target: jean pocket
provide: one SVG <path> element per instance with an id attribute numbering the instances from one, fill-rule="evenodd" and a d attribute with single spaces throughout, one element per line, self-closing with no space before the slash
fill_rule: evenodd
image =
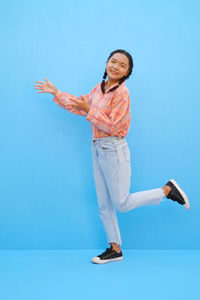
<path id="1" fill-rule="evenodd" d="M 103 140 L 99 141 L 99 144 L 100 148 L 104 151 L 111 151 L 115 150 L 115 145 L 111 142 L 113 141 L 101 141 Z"/>
<path id="2" fill-rule="evenodd" d="M 124 146 L 122 149 L 124 154 L 124 158 L 126 162 L 130 163 L 131 157 L 130 158 L 130 153 L 128 145 Z"/>

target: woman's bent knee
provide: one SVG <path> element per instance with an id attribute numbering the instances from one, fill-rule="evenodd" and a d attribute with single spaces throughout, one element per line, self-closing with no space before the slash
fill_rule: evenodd
<path id="1" fill-rule="evenodd" d="M 115 206 L 116 210 L 120 212 L 126 212 L 127 211 L 124 205 L 126 203 L 116 203 Z"/>

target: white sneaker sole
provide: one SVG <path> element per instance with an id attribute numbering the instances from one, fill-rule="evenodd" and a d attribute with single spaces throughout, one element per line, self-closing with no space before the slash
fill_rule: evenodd
<path id="1" fill-rule="evenodd" d="M 98 264 L 104 264 L 110 262 L 123 260 L 123 256 L 121 257 L 119 257 L 111 259 L 102 260 L 98 257 L 96 257 L 92 258 L 92 262 Z"/>
<path id="2" fill-rule="evenodd" d="M 189 200 L 187 196 L 180 187 L 177 182 L 173 179 L 171 179 L 170 182 L 172 182 L 175 186 L 177 189 L 181 194 L 185 202 L 185 204 L 183 204 L 184 208 L 188 210 L 189 208 L 190 210 L 190 205 Z"/>

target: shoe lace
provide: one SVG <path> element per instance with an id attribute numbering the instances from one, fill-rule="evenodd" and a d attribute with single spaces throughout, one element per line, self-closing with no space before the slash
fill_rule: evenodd
<path id="1" fill-rule="evenodd" d="M 101 254 L 104 254 L 108 252 L 110 251 L 108 250 L 112 250 L 110 248 L 106 248 L 106 250 Z"/>
<path id="2" fill-rule="evenodd" d="M 106 248 L 106 249 L 101 255 L 100 253 L 99 257 L 105 256 L 104 255 L 109 253 L 112 249 L 110 248 Z"/>

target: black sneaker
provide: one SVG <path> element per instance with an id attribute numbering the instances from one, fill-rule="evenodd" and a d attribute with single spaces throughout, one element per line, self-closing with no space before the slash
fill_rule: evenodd
<path id="1" fill-rule="evenodd" d="M 92 257 L 92 262 L 98 264 L 102 264 L 114 261 L 119 261 L 123 259 L 123 256 L 122 251 L 118 253 L 118 252 L 112 249 L 112 246 L 109 247 L 111 248 L 108 248 L 101 254 L 93 258 Z"/>
<path id="2" fill-rule="evenodd" d="M 189 200 L 186 195 L 174 179 L 172 179 L 165 184 L 170 187 L 171 187 L 171 189 L 168 195 L 166 196 L 167 198 L 177 202 L 182 205 L 187 209 L 191 209 L 190 208 Z"/>

